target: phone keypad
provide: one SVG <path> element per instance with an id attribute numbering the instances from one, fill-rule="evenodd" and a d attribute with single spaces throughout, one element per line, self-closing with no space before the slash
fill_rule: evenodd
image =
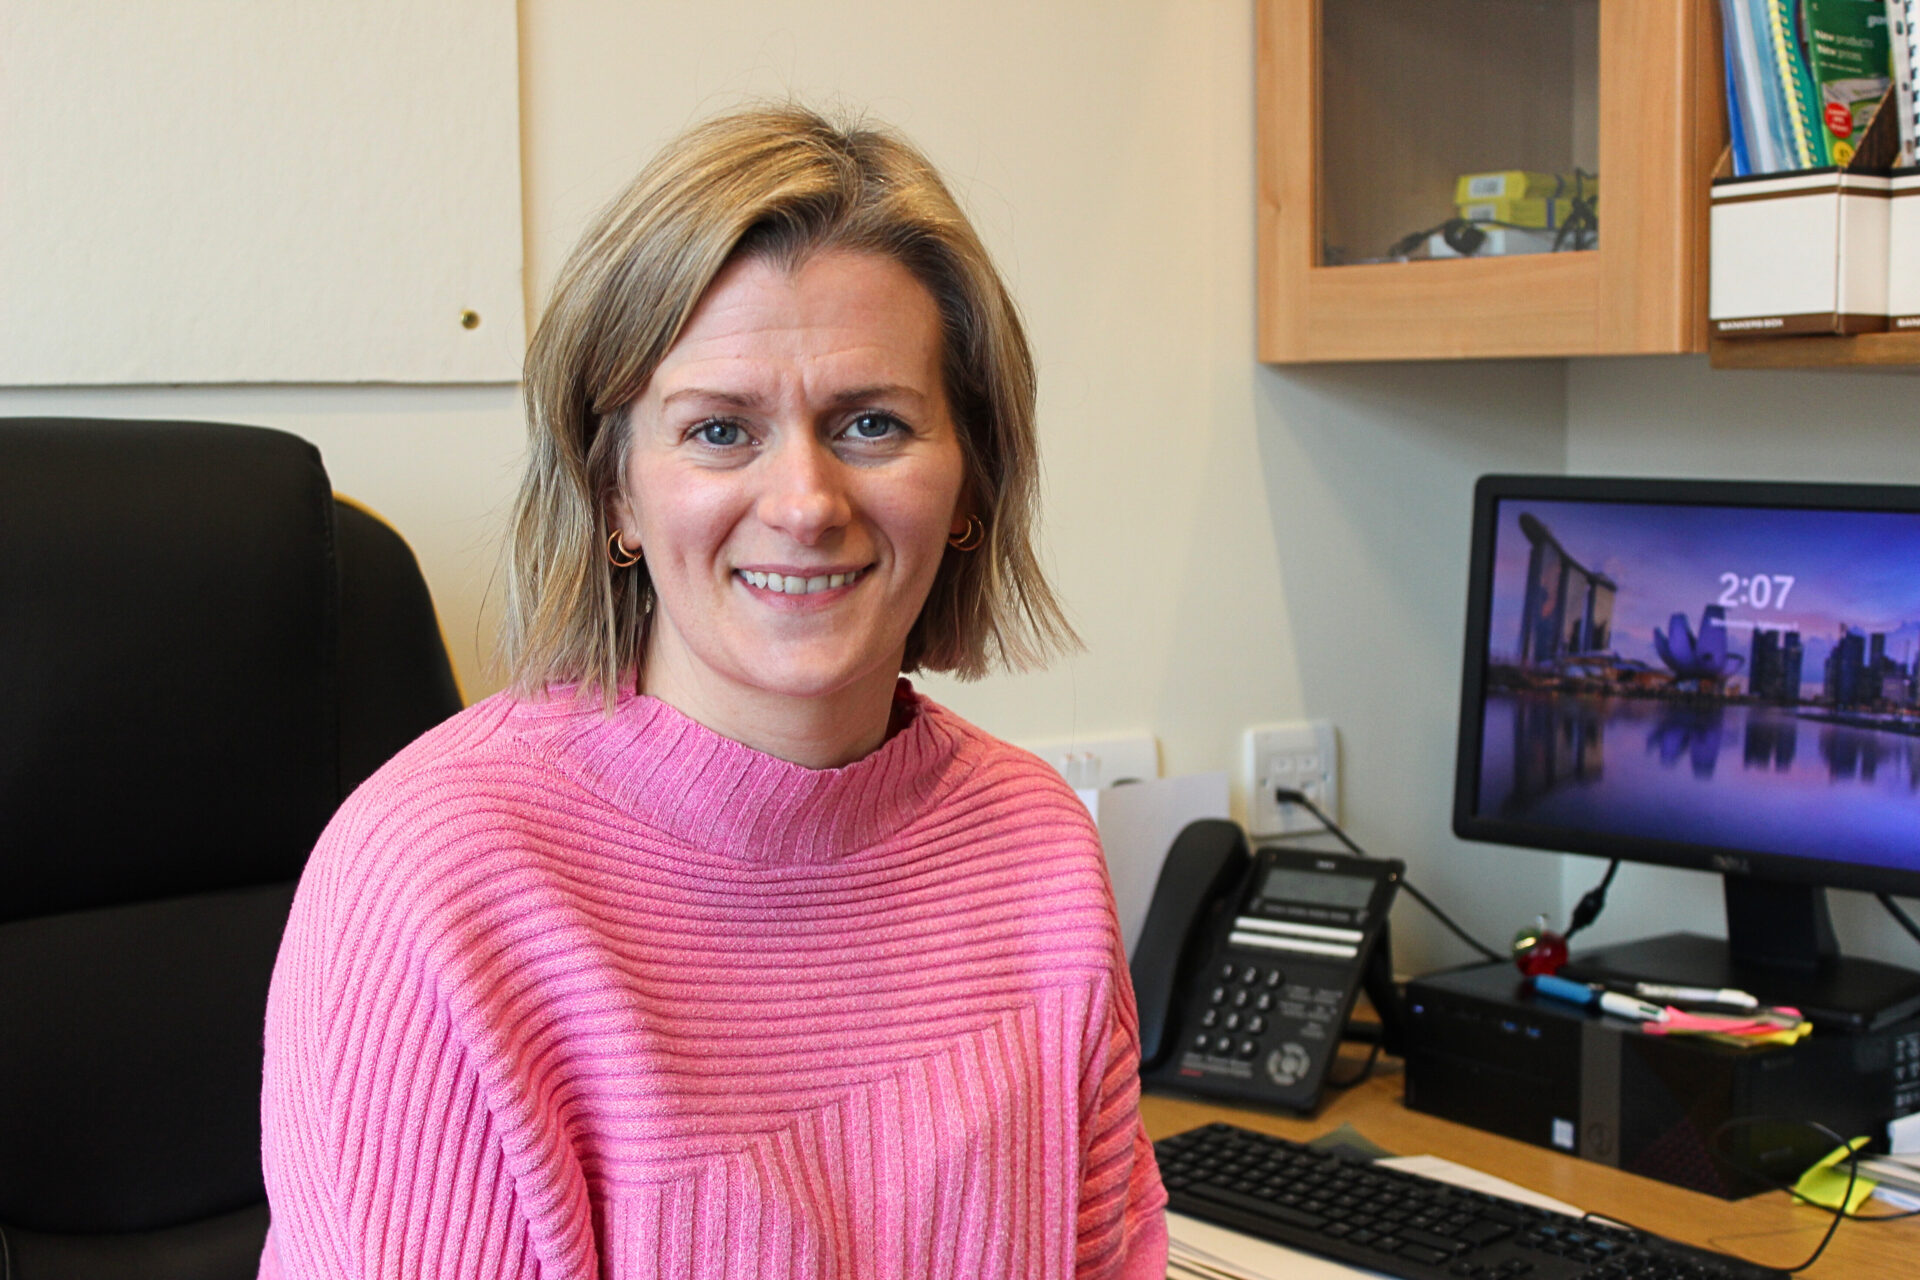
<path id="1" fill-rule="evenodd" d="M 1190 1051 L 1214 1058 L 1251 1062 L 1261 1051 L 1260 1037 L 1267 1031 L 1278 1000 L 1276 994 L 1286 981 L 1286 973 L 1278 967 L 1227 962 L 1215 969 L 1216 982 L 1208 989 L 1206 1007 L 1199 1011 L 1198 1031 L 1190 1041 Z"/>
<path id="2" fill-rule="evenodd" d="M 1237 1007 L 1244 1007 L 1251 1001 L 1272 999 L 1263 993 L 1255 994 L 1258 988 L 1278 988 L 1285 980 L 1284 971 L 1277 967 L 1259 968 L 1253 965 L 1241 966 L 1227 964 L 1222 967 L 1220 979 L 1210 990 L 1209 1003 L 1219 1005 L 1230 1000 Z M 1263 1009 L 1270 1008 L 1270 1003 L 1258 1006 Z"/>
<path id="3" fill-rule="evenodd" d="M 1275 965 L 1223 960 L 1213 970 L 1188 1048 L 1196 1065 L 1204 1061 L 1209 1072 L 1223 1072 L 1235 1078 L 1246 1078 L 1250 1068 L 1257 1074 L 1259 1060 L 1285 1051 L 1287 1062 L 1298 1065 L 1297 1060 L 1312 1061 L 1306 1045 L 1327 1044 L 1342 993 L 1315 980 L 1320 966 L 1310 963 L 1285 969 Z"/>

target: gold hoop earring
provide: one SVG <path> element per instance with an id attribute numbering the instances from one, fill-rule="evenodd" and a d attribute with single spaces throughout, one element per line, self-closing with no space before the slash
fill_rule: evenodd
<path id="1" fill-rule="evenodd" d="M 957 551 L 968 552 L 976 549 L 984 543 L 986 536 L 985 524 L 977 515 L 969 514 L 966 518 L 967 522 L 966 527 L 961 533 L 950 535 L 947 541 L 949 546 Z"/>
<path id="2" fill-rule="evenodd" d="M 614 530 L 609 537 L 607 555 L 609 560 L 615 567 L 623 569 L 632 567 L 640 563 L 643 558 L 643 551 L 631 551 L 625 547 L 619 530 Z"/>

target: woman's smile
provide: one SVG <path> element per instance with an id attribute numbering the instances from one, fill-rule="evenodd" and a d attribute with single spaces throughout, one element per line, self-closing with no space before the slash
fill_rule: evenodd
<path id="1" fill-rule="evenodd" d="M 865 565 L 848 569 L 818 570 L 795 567 L 776 568 L 769 570 L 737 569 L 735 574 L 751 588 L 771 596 L 801 597 L 822 597 L 855 584 L 864 572 Z"/>

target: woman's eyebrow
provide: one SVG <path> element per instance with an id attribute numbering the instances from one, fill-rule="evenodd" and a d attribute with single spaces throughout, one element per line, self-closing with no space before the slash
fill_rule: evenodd
<path id="1" fill-rule="evenodd" d="M 833 392 L 826 400 L 834 408 L 846 408 L 887 400 L 908 400 L 920 402 L 927 398 L 927 392 L 905 383 L 877 383 L 847 388 Z M 689 385 L 670 392 L 660 401 L 663 407 L 685 400 L 691 400 L 745 410 L 757 410 L 765 404 L 764 397 L 752 391 L 729 390 Z"/>
<path id="2" fill-rule="evenodd" d="M 762 398 L 752 392 L 722 390 L 695 386 L 691 386 L 672 391 L 660 401 L 663 406 L 670 405 L 682 400 L 690 399 L 743 409 L 752 409 L 761 406 Z"/>
<path id="3" fill-rule="evenodd" d="M 895 399 L 923 400 L 926 394 L 919 389 L 909 385 L 897 383 L 883 383 L 851 388 L 834 393 L 829 399 L 829 403 L 837 407 L 851 407 L 858 404 Z"/>

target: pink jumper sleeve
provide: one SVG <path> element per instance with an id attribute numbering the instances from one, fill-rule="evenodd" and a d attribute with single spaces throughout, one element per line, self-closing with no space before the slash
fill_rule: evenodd
<path id="1" fill-rule="evenodd" d="M 345 815 L 323 838 L 316 875 L 301 885 L 269 996 L 263 1100 L 263 1160 L 273 1219 L 260 1274 L 295 1280 L 496 1280 L 596 1275 L 590 1234 L 580 1229 L 558 1235 L 571 1246 L 544 1268 L 529 1229 L 530 1212 L 512 1175 L 492 1113 L 461 1041 L 453 1012 L 432 983 L 430 958 L 418 953 L 405 912 L 345 914 L 341 903 L 367 905 L 341 883 L 352 878 L 355 859 L 325 857 L 328 841 L 374 840 Z"/>
<path id="2" fill-rule="evenodd" d="M 1166 1198 L 1151 1145 L 1138 1112 L 1140 1094 L 1137 1013 L 1123 954 L 1116 949 L 1116 978 L 1104 1028 L 1088 1070 L 1093 1085 L 1082 1131 L 1087 1135 L 1084 1180 L 1080 1206 L 1077 1272 L 1080 1277 L 1113 1277 L 1117 1280 L 1160 1280 L 1166 1274 L 1167 1242 L 1165 1219 Z"/>

